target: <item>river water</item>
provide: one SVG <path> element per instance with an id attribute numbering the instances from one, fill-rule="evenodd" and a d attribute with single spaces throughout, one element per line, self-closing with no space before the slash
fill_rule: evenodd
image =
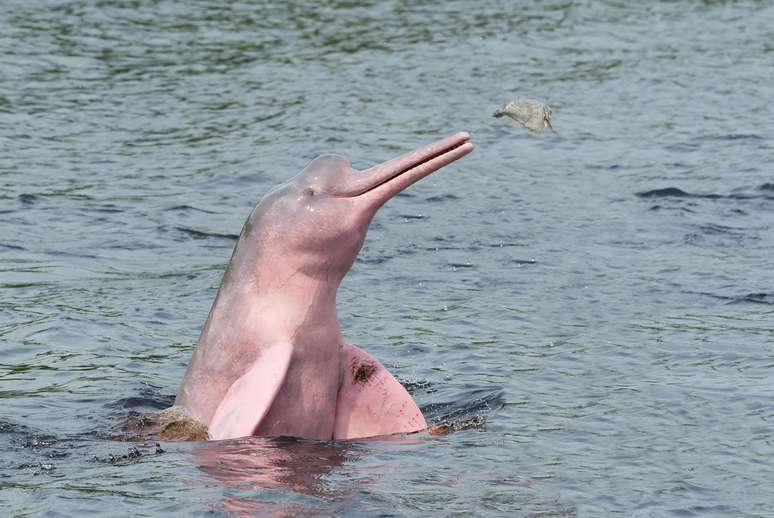
<path id="1" fill-rule="evenodd" d="M 774 8 L 770 2 L 644 2 L 356 1 L 326 2 L 40 1 L 4 0 L 0 16 L 0 506 L 8 516 L 155 515 L 490 516 L 770 516 L 774 507 L 774 203 L 773 132 Z M 131 411 L 166 407 L 173 400 L 241 226 L 252 207 L 271 187 L 293 176 L 318 154 L 337 151 L 360 169 L 462 129 L 472 134 L 477 151 L 391 200 L 377 215 L 364 248 L 339 291 L 339 313 L 345 336 L 380 359 L 406 385 L 434 424 L 447 419 L 475 425 L 446 435 L 335 443 L 260 438 L 222 443 L 140 443 L 117 441 L 115 427 Z M 552 104 L 556 132 L 537 135 L 491 113 L 514 97 L 533 97 Z"/>

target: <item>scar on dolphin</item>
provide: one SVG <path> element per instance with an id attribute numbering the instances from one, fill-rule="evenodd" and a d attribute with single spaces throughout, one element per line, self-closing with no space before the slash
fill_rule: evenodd
<path id="1" fill-rule="evenodd" d="M 371 379 L 373 375 L 376 371 L 376 367 L 374 364 L 366 362 L 362 363 L 353 362 L 352 367 L 352 372 L 353 382 L 357 384 L 365 384 Z"/>

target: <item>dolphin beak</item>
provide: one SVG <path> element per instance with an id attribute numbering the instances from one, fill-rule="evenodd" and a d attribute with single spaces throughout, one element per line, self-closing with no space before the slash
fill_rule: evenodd
<path id="1" fill-rule="evenodd" d="M 461 158 L 474 150 L 474 146 L 470 141 L 470 135 L 464 131 L 417 149 L 356 174 L 356 179 L 352 184 L 347 195 L 351 197 L 357 197 L 378 208 L 395 195 L 414 183 L 435 171 Z"/>

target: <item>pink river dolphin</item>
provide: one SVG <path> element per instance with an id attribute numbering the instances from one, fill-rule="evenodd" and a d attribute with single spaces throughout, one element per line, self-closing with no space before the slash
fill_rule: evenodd
<path id="1" fill-rule="evenodd" d="M 256 206 L 245 223 L 174 404 L 207 427 L 209 438 L 217 440 L 251 436 L 288 436 L 323 440 L 360 438 L 419 431 L 428 427 L 424 417 L 410 395 L 377 359 L 343 339 L 336 311 L 336 291 L 363 245 L 370 222 L 379 208 L 396 194 L 426 176 L 474 150 L 469 134 L 461 132 L 363 171 L 354 171 L 346 159 L 331 154 L 314 159 L 298 176 L 267 194 Z"/>

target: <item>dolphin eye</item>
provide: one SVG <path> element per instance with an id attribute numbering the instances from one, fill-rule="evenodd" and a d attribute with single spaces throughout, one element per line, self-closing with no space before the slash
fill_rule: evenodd
<path id="1" fill-rule="evenodd" d="M 310 196 L 314 196 L 315 194 L 315 193 L 314 189 L 311 188 L 307 188 L 304 190 L 304 194 Z"/>

